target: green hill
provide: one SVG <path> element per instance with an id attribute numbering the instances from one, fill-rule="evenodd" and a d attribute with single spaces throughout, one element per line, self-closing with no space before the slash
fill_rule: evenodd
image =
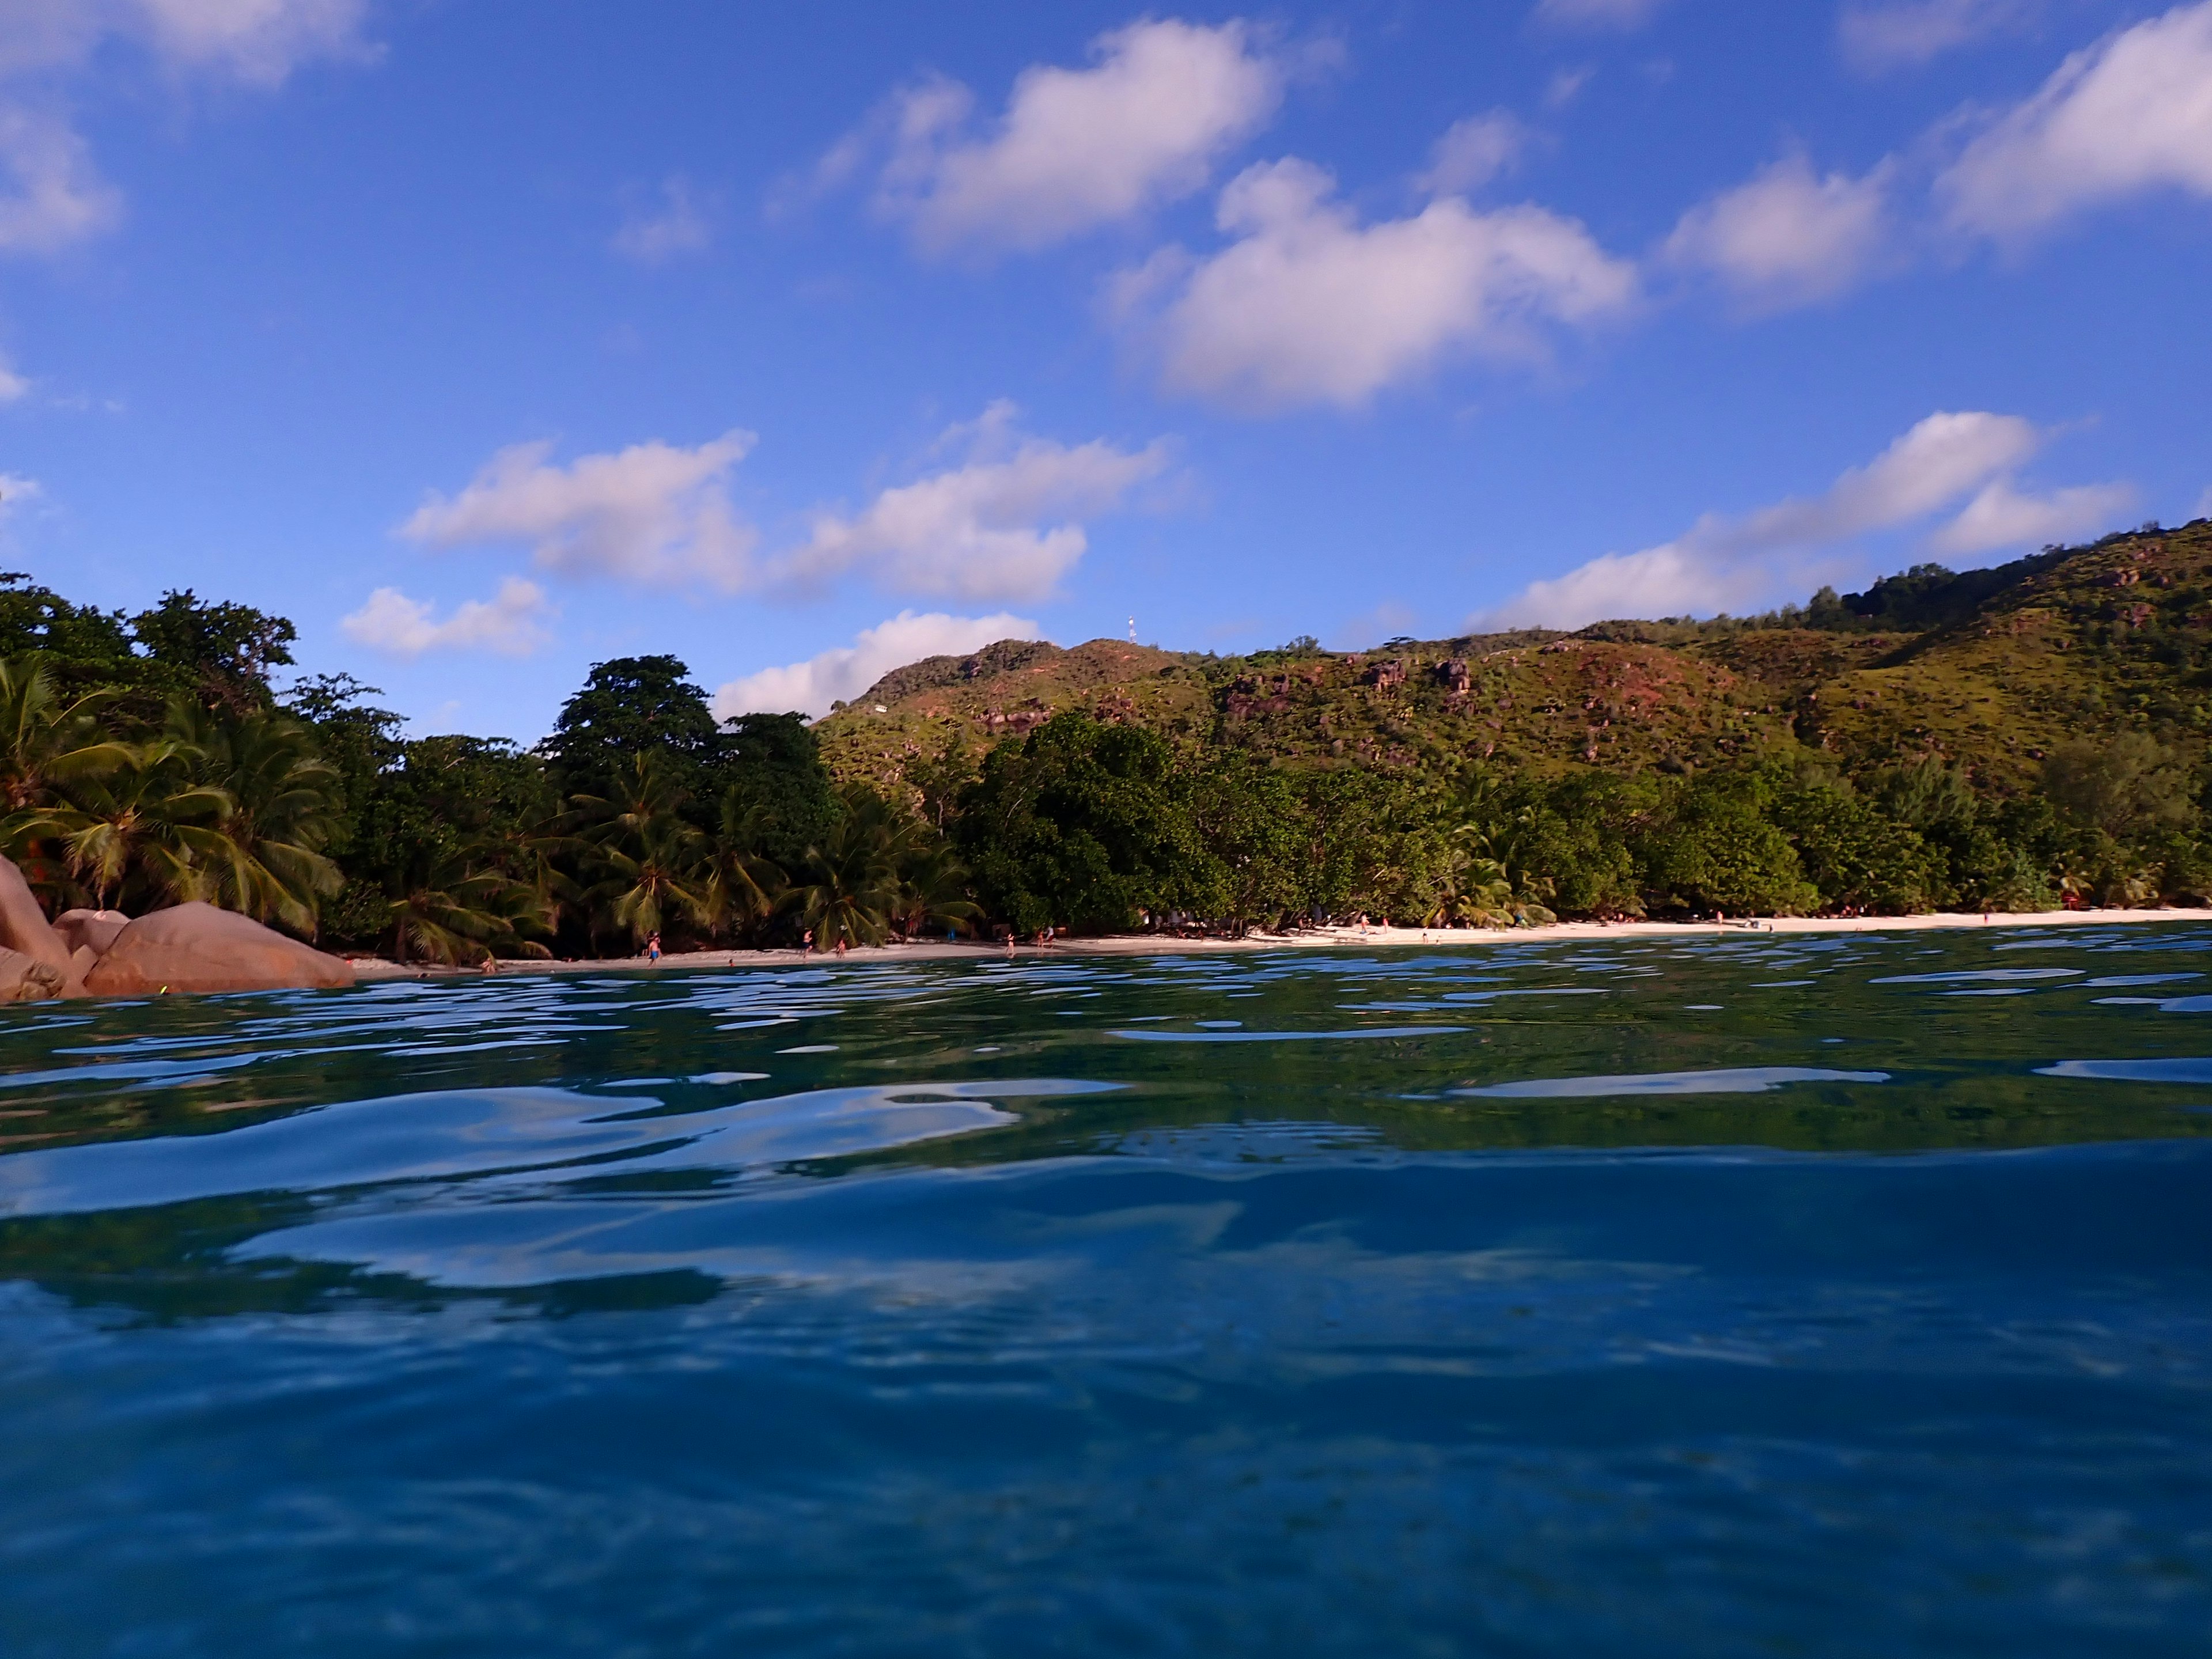
<path id="1" fill-rule="evenodd" d="M 1346 765 L 1426 771 L 1485 759 L 1508 769 L 1693 771 L 1799 747 L 1830 756 L 1848 772 L 1931 757 L 1964 768 L 1982 788 L 2010 794 L 2034 778 L 2049 751 L 2069 738 L 2139 731 L 2202 765 L 2212 682 L 2212 521 L 2174 530 L 2134 532 L 1964 574 L 1925 566 L 1843 599 L 1825 592 L 1808 605 L 1753 619 L 1604 622 L 1569 635 L 1545 631 L 1393 642 L 1368 653 L 1329 653 L 1307 644 L 1238 657 L 1176 653 L 1103 639 L 1071 648 L 1006 641 L 966 658 L 934 658 L 898 670 L 816 726 L 825 760 L 839 780 L 894 787 L 950 750 L 974 756 L 1067 709 L 1150 728 L 1182 747 L 1233 750 L 1300 768 Z"/>

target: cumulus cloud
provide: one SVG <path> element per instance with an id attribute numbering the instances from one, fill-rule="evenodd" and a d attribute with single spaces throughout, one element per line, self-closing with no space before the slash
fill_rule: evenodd
<path id="1" fill-rule="evenodd" d="M 816 518 L 810 538 L 781 562 L 786 579 L 807 585 L 858 568 L 895 591 L 973 599 L 1038 599 L 1048 595 L 1088 548 L 1082 519 L 1117 507 L 1137 485 L 1164 471 L 1170 456 L 1163 442 L 1127 452 L 1100 440 L 1073 447 L 1016 433 L 1014 406 L 1000 402 L 975 422 L 954 429 L 945 441 L 968 446 L 966 462 L 884 491 L 855 515 L 825 513 Z"/>
<path id="2" fill-rule="evenodd" d="M 711 241 L 711 226 L 704 204 L 696 199 L 688 181 L 679 175 L 665 179 L 656 199 L 648 204 L 635 204 L 611 240 L 616 252 L 644 264 L 659 264 L 679 254 L 703 250 Z"/>
<path id="3" fill-rule="evenodd" d="M 1670 263 L 1712 271 L 1747 301 L 1766 309 L 1832 297 L 1856 285 L 1880 259 L 1889 237 L 1887 166 L 1858 179 L 1838 172 L 1819 177 L 1802 153 L 1777 161 L 1744 184 L 1720 194 L 1685 213 L 1662 250 Z"/>
<path id="4" fill-rule="evenodd" d="M 1743 607 L 1772 598 L 1778 583 L 1802 576 L 1805 557 L 1869 533 L 1911 525 L 1966 501 L 1966 508 L 1932 538 L 1935 550 L 1955 555 L 2034 543 L 2088 527 L 2130 498 L 2125 485 L 2094 486 L 2039 496 L 2020 493 L 2011 475 L 2038 450 L 2045 434 L 2023 418 L 1979 411 L 1940 412 L 1921 421 L 1865 465 L 1849 469 L 1818 497 L 1793 497 L 1737 519 L 1710 514 L 1672 542 L 1629 554 L 1607 554 L 1560 576 L 1532 583 L 1515 599 L 1478 619 L 1486 626 L 1545 625 L 1573 629 L 1609 617 L 1709 612 Z"/>
<path id="5" fill-rule="evenodd" d="M 2021 491 L 2010 478 L 1998 478 L 1983 489 L 1954 520 L 1930 539 L 1930 550 L 1947 556 L 1972 556 L 1996 550 L 2058 542 L 2111 526 L 2116 517 L 2134 505 L 2136 492 L 2131 486 L 2119 483 L 2063 489 L 2043 495 Z"/>
<path id="6" fill-rule="evenodd" d="M 15 508 L 38 497 L 42 492 L 37 481 L 27 477 L 0 471 L 0 517 L 3 517 Z"/>
<path id="7" fill-rule="evenodd" d="M 46 254 L 55 252 L 109 228 L 120 216 L 120 196 L 96 173 L 83 141 L 58 117 L 27 109 L 0 106 L 0 173 L 9 182 L 0 188 L 0 253 Z"/>
<path id="8" fill-rule="evenodd" d="M 1316 403 L 1358 407 L 1386 386 L 1418 377 L 1456 351 L 1527 354 L 1540 348 L 1543 325 L 1589 323 L 1627 307 L 1638 288 L 1632 266 L 1607 256 L 1579 223 L 1530 205 L 1479 213 L 1457 197 L 1439 198 L 1413 216 L 1366 224 L 1334 196 L 1334 178 L 1313 165 L 1292 158 L 1249 168 L 1222 191 L 1216 220 L 1236 240 L 1212 257 L 1185 261 L 1158 255 L 1146 270 L 1127 274 L 1115 292 L 1125 305 L 1166 296 L 1152 322 L 1169 389 L 1258 412 Z"/>
<path id="9" fill-rule="evenodd" d="M 264 88 L 280 85 L 301 63 L 317 57 L 367 57 L 372 52 L 359 34 L 368 0 L 0 0 L 0 80 L 18 88 L 0 107 L 0 253 L 51 254 L 106 230 L 120 218 L 121 195 L 100 179 L 82 138 L 56 111 L 64 82 L 85 70 L 101 42 L 112 39 L 140 47 L 177 72 L 214 73 Z"/>
<path id="10" fill-rule="evenodd" d="M 1416 181 L 1427 193 L 1441 196 L 1462 194 L 1479 189 L 1516 167 L 1533 136 L 1525 124 L 1507 110 L 1499 109 L 1457 121 L 1432 147 L 1431 166 Z"/>
<path id="11" fill-rule="evenodd" d="M 341 619 L 341 630 L 357 643 L 393 655 L 410 657 L 441 649 L 487 650 L 508 656 L 526 656 L 550 641 L 546 625 L 554 613 L 543 589 L 526 580 L 511 577 L 503 581 L 494 599 L 464 601 L 444 622 L 434 620 L 434 606 L 389 586 L 377 588 L 360 610 Z"/>
<path id="12" fill-rule="evenodd" d="M 1001 639 L 1034 640 L 1043 637 L 1036 621 L 1005 613 L 977 617 L 906 611 L 859 634 L 851 646 L 831 648 L 802 662 L 765 669 L 721 685 L 713 696 L 713 710 L 718 719 L 726 720 L 744 714 L 798 711 L 816 719 L 830 712 L 833 702 L 852 701 L 889 671 L 931 656 L 968 653 Z"/>
<path id="13" fill-rule="evenodd" d="M 541 569 L 663 586 L 702 585 L 724 592 L 737 592 L 751 580 L 756 532 L 737 515 L 727 496 L 728 477 L 756 442 L 752 433 L 735 430 L 691 449 L 653 441 L 613 453 L 586 455 L 564 466 L 549 461 L 553 445 L 546 441 L 515 445 L 498 452 L 457 495 L 432 495 L 398 530 L 408 539 L 439 547 L 491 544 L 527 544 Z"/>
<path id="14" fill-rule="evenodd" d="M 1035 65 L 1018 75 L 1004 113 L 981 135 L 971 131 L 974 96 L 959 83 L 935 79 L 900 94 L 887 114 L 890 154 L 880 176 L 877 202 L 883 211 L 911 222 L 918 241 L 930 252 L 1035 250 L 1132 216 L 1203 188 L 1221 155 L 1266 123 L 1279 102 L 1287 74 L 1283 61 L 1261 50 L 1249 26 L 1235 21 L 1211 27 L 1161 19 L 1141 21 L 1097 38 L 1089 69 Z M 865 143 L 849 139 L 825 158 L 822 172 L 830 179 L 855 168 Z"/>
<path id="15" fill-rule="evenodd" d="M 115 32 L 136 36 L 167 60 L 183 67 L 218 70 L 248 82 L 267 86 L 280 85 L 301 63 L 319 57 L 359 57 L 368 51 L 359 33 L 367 9 L 367 0 L 113 0 L 105 9 Z M 88 0 L 92 9 L 99 10 L 98 0 Z"/>
<path id="16" fill-rule="evenodd" d="M 1636 29 L 1650 23 L 1667 0 L 1540 0 L 1534 15 L 1538 22 L 1553 27 L 1577 28 Z"/>
<path id="17" fill-rule="evenodd" d="M 2023 0 L 1886 0 L 1886 3 L 1863 1 L 1843 7 L 1838 20 L 1838 39 L 1847 59 L 1862 70 L 1875 72 L 1923 64 L 1948 51 L 1972 44 L 2018 26 L 2026 20 L 2027 8 Z"/>
<path id="18" fill-rule="evenodd" d="M 2212 198 L 2212 0 L 2200 0 L 2130 27 L 2069 57 L 2033 97 L 2001 116 L 1974 138 L 1936 182 L 1953 225 L 2002 240 L 2020 240 L 2082 210 L 2160 190 Z"/>

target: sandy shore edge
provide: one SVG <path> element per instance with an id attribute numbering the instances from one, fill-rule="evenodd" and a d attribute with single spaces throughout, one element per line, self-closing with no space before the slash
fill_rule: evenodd
<path id="1" fill-rule="evenodd" d="M 1048 947 L 1018 946 L 1017 960 L 1091 956 L 1138 957 L 1295 949 L 1478 949 L 1549 942 L 1629 941 L 1675 938 L 1751 938 L 1788 934 L 1918 932 L 1936 929 L 2024 930 L 2148 923 L 2212 923 L 2212 910 L 2104 909 L 2021 914 L 1931 914 L 1898 917 L 1786 918 L 1729 923 L 1577 922 L 1513 930 L 1333 927 L 1286 934 L 1255 933 L 1241 939 L 1186 939 L 1146 934 L 1065 940 Z M 642 957 L 570 961 L 502 960 L 495 976 L 611 972 L 648 972 L 830 965 L 840 958 L 790 950 L 738 949 L 669 954 L 654 964 Z M 870 964 L 943 960 L 1006 960 L 1004 945 L 937 941 L 853 949 L 842 962 Z M 401 965 L 376 957 L 349 957 L 361 980 L 485 978 L 481 969 Z"/>

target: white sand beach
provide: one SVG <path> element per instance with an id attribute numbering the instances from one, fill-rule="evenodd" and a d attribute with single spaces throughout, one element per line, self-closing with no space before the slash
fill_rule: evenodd
<path id="1" fill-rule="evenodd" d="M 1334 927 L 1284 934 L 1255 933 L 1239 939 L 1185 939 L 1160 933 L 1060 939 L 1048 946 L 1018 945 L 1017 960 L 1085 956 L 1147 956 L 1300 949 L 1480 948 L 1553 942 L 1620 942 L 1676 938 L 1743 938 L 1813 933 L 1917 932 L 1937 929 L 2020 930 L 2156 923 L 2212 925 L 2212 910 L 2110 908 L 2021 914 L 1927 914 L 1905 916 L 1778 918 L 1714 922 L 1570 922 L 1517 929 Z M 790 949 L 736 949 L 666 954 L 656 964 L 643 957 L 501 961 L 495 975 L 744 969 L 830 965 L 840 957 Z M 1004 944 L 939 940 L 851 949 L 842 960 L 848 964 L 1006 958 Z M 484 977 L 482 969 L 401 964 L 374 957 L 349 957 L 362 980 Z"/>

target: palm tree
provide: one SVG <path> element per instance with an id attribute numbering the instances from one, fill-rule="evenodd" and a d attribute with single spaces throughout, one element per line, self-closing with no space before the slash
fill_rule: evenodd
<path id="1" fill-rule="evenodd" d="M 585 896 L 598 919 L 628 932 L 638 944 L 678 919 L 704 922 L 709 909 L 706 884 L 708 839 L 680 815 L 687 797 L 658 753 L 641 752 L 617 793 L 608 797 L 578 796 L 574 802 L 592 848 L 590 861 L 601 876 Z"/>
<path id="2" fill-rule="evenodd" d="M 222 792 L 230 804 L 219 822 L 220 839 L 210 838 L 196 856 L 217 902 L 262 921 L 276 920 L 300 933 L 313 935 L 319 899 L 338 892 L 344 878 L 322 850 L 340 822 L 342 775 L 316 752 L 312 734 L 302 723 L 282 713 L 258 712 L 225 720 L 187 699 L 177 699 L 168 708 L 168 735 L 195 756 L 202 786 Z"/>
<path id="3" fill-rule="evenodd" d="M 387 891 L 394 954 L 403 962 L 411 955 L 441 963 L 477 962 L 501 954 L 547 956 L 546 947 L 521 935 L 546 925 L 542 903 L 534 888 L 497 870 L 483 843 L 459 844 L 441 840 L 417 843 Z"/>
<path id="4" fill-rule="evenodd" d="M 787 883 L 783 870 L 758 850 L 765 826 L 765 810 L 760 806 L 744 807 L 734 791 L 723 801 L 720 830 L 708 850 L 703 911 L 708 925 L 718 930 L 769 915 Z"/>
<path id="5" fill-rule="evenodd" d="M 128 762 L 129 748 L 102 730 L 95 713 L 112 695 L 99 691 L 64 702 L 41 653 L 33 653 L 0 660 L 0 800 L 10 814 L 50 803 L 58 787 L 72 780 L 100 775 Z"/>
<path id="6" fill-rule="evenodd" d="M 923 841 L 918 834 L 897 860 L 897 884 L 893 912 L 908 938 L 945 924 L 963 928 L 981 918 L 981 908 L 969 897 L 970 872 L 941 836 Z"/>
<path id="7" fill-rule="evenodd" d="M 58 842 L 70 872 L 102 909 L 124 901 L 179 902 L 208 896 L 210 863 L 222 857 L 231 844 L 219 824 L 234 805 L 227 792 L 194 781 L 190 775 L 196 754 L 173 738 L 164 737 L 127 746 L 128 760 L 103 775 L 80 777 L 69 785 L 67 805 L 47 809 L 45 819 Z"/>
<path id="8" fill-rule="evenodd" d="M 871 791 L 848 793 L 846 810 L 821 845 L 806 849 L 799 882 L 786 900 L 798 908 L 806 926 L 814 932 L 818 948 L 830 949 L 838 943 L 877 944 L 885 937 L 887 916 L 897 901 L 898 887 L 888 811 Z"/>

